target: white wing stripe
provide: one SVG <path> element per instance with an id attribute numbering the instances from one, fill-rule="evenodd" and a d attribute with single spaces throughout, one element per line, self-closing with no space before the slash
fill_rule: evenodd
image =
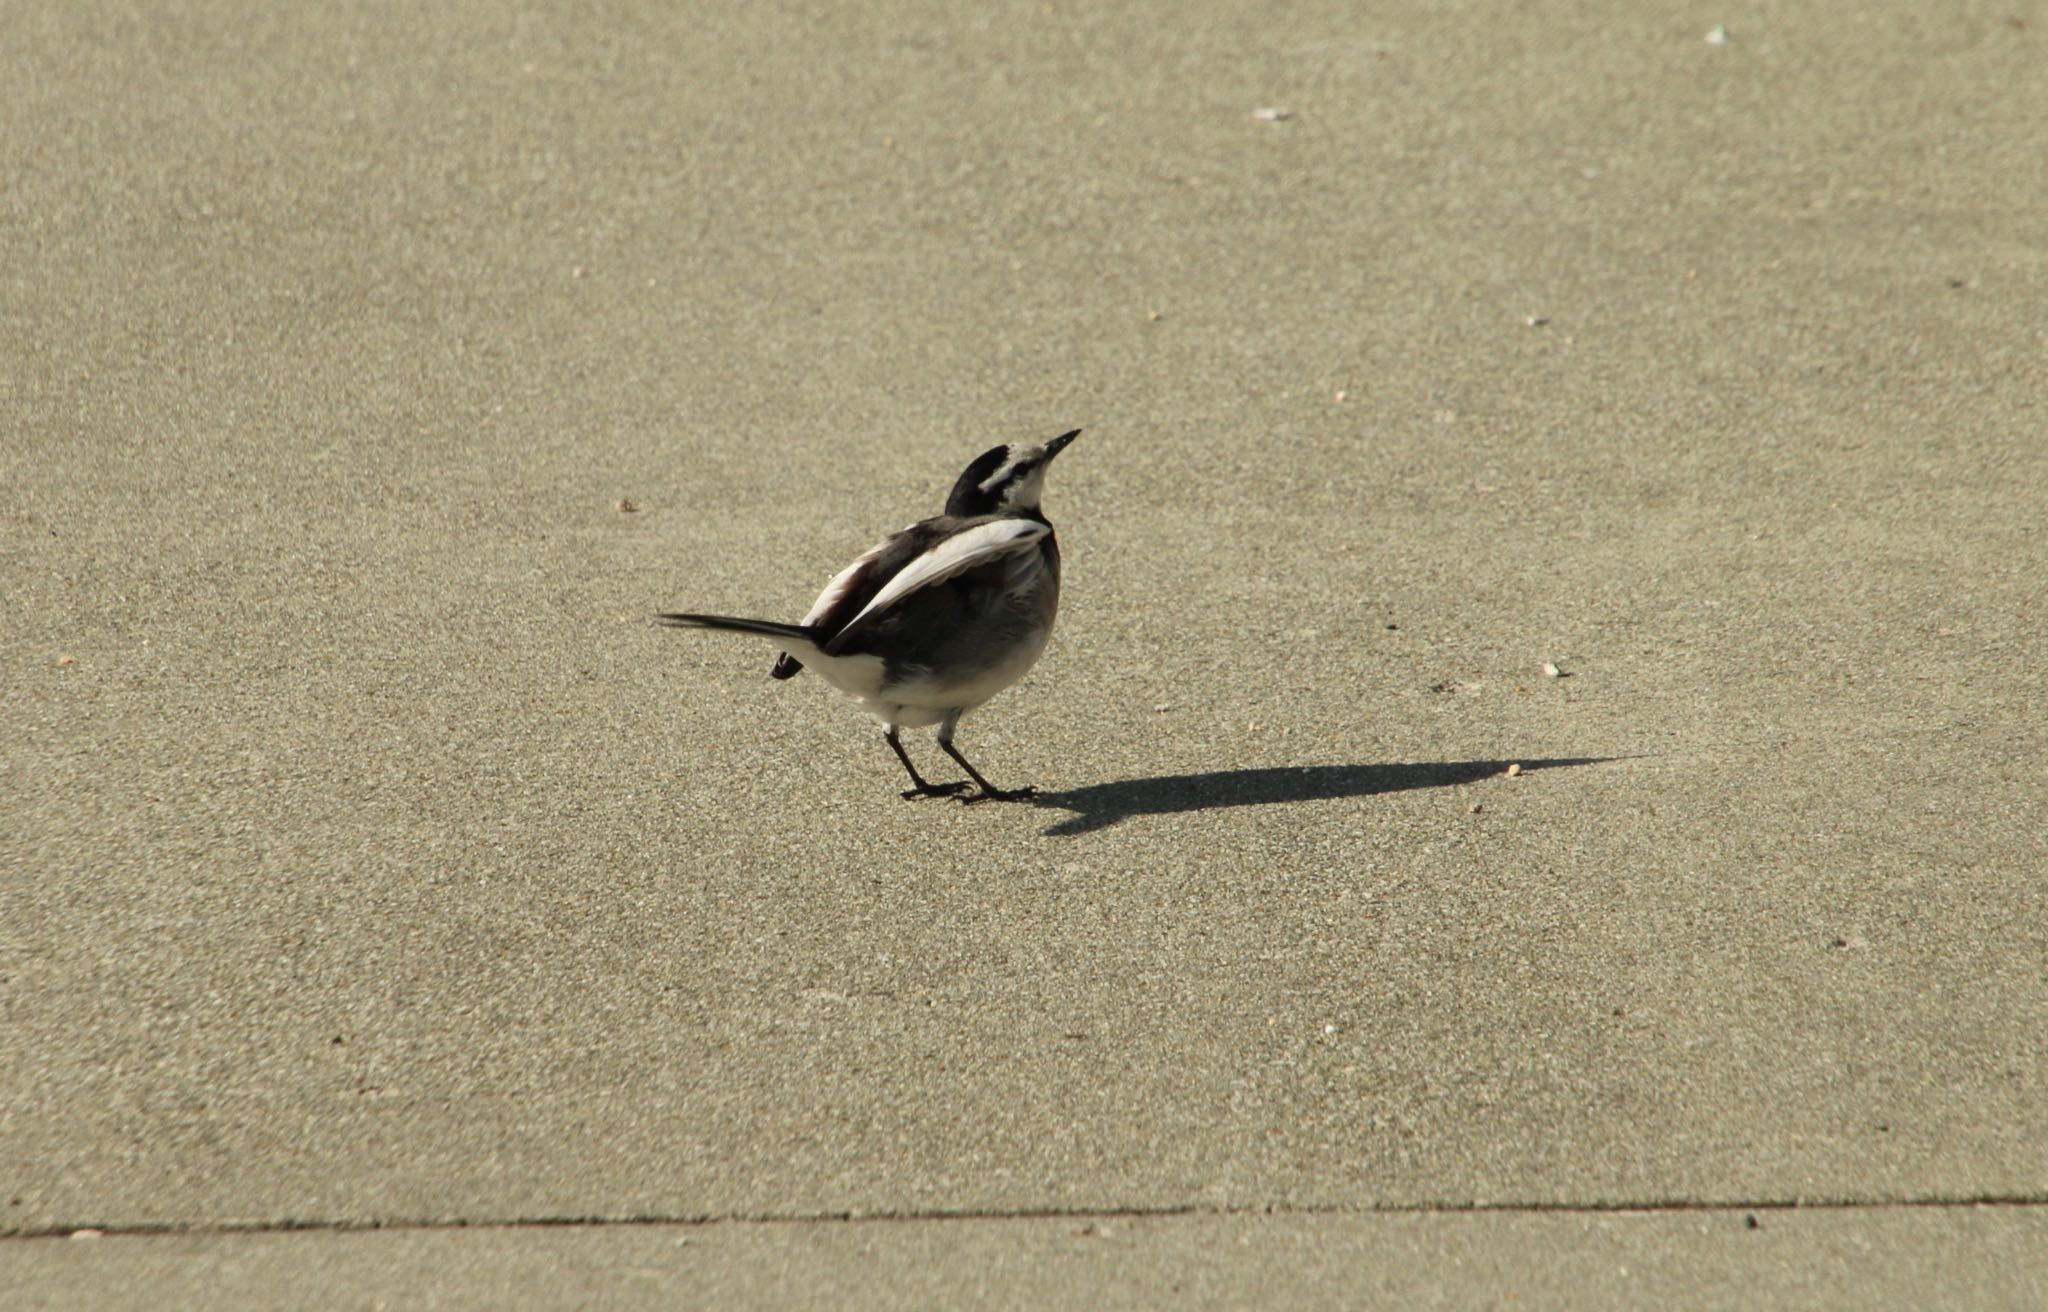
<path id="1" fill-rule="evenodd" d="M 849 629 L 916 590 L 946 580 L 966 570 L 1036 544 L 1050 532 L 1048 526 L 1030 519 L 1012 518 L 990 522 L 946 538 L 910 562 L 892 578 L 845 628 Z"/>
<path id="2" fill-rule="evenodd" d="M 843 569 L 830 580 L 818 597 L 814 605 L 801 622 L 807 626 L 819 622 L 832 607 L 837 604 L 857 574 L 885 550 L 889 544 L 885 541 L 872 548 Z"/>

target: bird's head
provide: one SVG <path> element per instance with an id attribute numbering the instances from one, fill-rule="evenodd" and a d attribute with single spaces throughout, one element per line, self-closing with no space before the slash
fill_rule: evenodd
<path id="1" fill-rule="evenodd" d="M 1074 429 L 1044 444 L 1007 444 L 993 448 L 976 458 L 958 478 L 944 508 L 948 515 L 965 518 L 991 514 L 1029 512 L 1038 509 L 1047 465 L 1081 432 Z"/>

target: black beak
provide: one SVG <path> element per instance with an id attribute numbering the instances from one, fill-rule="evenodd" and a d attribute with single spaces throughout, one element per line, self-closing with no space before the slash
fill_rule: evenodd
<path id="1" fill-rule="evenodd" d="M 1077 429 L 1068 432 L 1052 440 L 1045 445 L 1045 461 L 1049 463 L 1057 455 L 1083 430 Z"/>

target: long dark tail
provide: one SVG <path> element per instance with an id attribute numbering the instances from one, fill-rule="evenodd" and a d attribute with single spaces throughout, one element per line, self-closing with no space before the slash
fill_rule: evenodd
<path id="1" fill-rule="evenodd" d="M 661 613 L 657 619 L 669 626 L 749 633 L 786 640 L 799 650 L 808 651 L 820 646 L 822 636 L 821 632 L 808 626 L 745 618 L 691 613 Z M 803 668 L 801 662 L 789 654 L 781 654 L 770 672 L 774 678 L 783 679 L 791 678 Z"/>
<path id="2" fill-rule="evenodd" d="M 664 613 L 657 616 L 663 623 L 677 627 L 689 627 L 753 633 L 808 643 L 815 642 L 817 634 L 802 625 L 744 618 L 692 613 Z"/>

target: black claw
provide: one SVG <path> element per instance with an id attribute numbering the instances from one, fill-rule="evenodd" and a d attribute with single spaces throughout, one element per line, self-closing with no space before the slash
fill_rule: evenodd
<path id="1" fill-rule="evenodd" d="M 958 798 L 963 804 L 970 805 L 986 801 L 1018 801 L 1031 799 L 1036 796 L 1036 787 L 1028 786 L 1011 790 L 992 789 L 984 786 L 982 790 L 972 795 Z"/>
<path id="2" fill-rule="evenodd" d="M 924 797 L 933 797 L 956 796 L 967 787 L 966 781 L 955 781 L 950 783 L 934 785 L 920 782 L 919 786 L 901 792 L 900 796 L 906 800 L 913 800 Z"/>
<path id="3" fill-rule="evenodd" d="M 959 798 L 965 804 L 972 804 L 984 801 L 1006 801 L 1025 800 L 1034 797 L 1037 790 L 1029 786 L 1012 790 L 1001 789 L 991 785 L 951 742 L 946 731 L 950 731 L 953 723 L 949 719 L 938 740 L 939 746 L 959 764 L 980 788 L 979 793 Z"/>

